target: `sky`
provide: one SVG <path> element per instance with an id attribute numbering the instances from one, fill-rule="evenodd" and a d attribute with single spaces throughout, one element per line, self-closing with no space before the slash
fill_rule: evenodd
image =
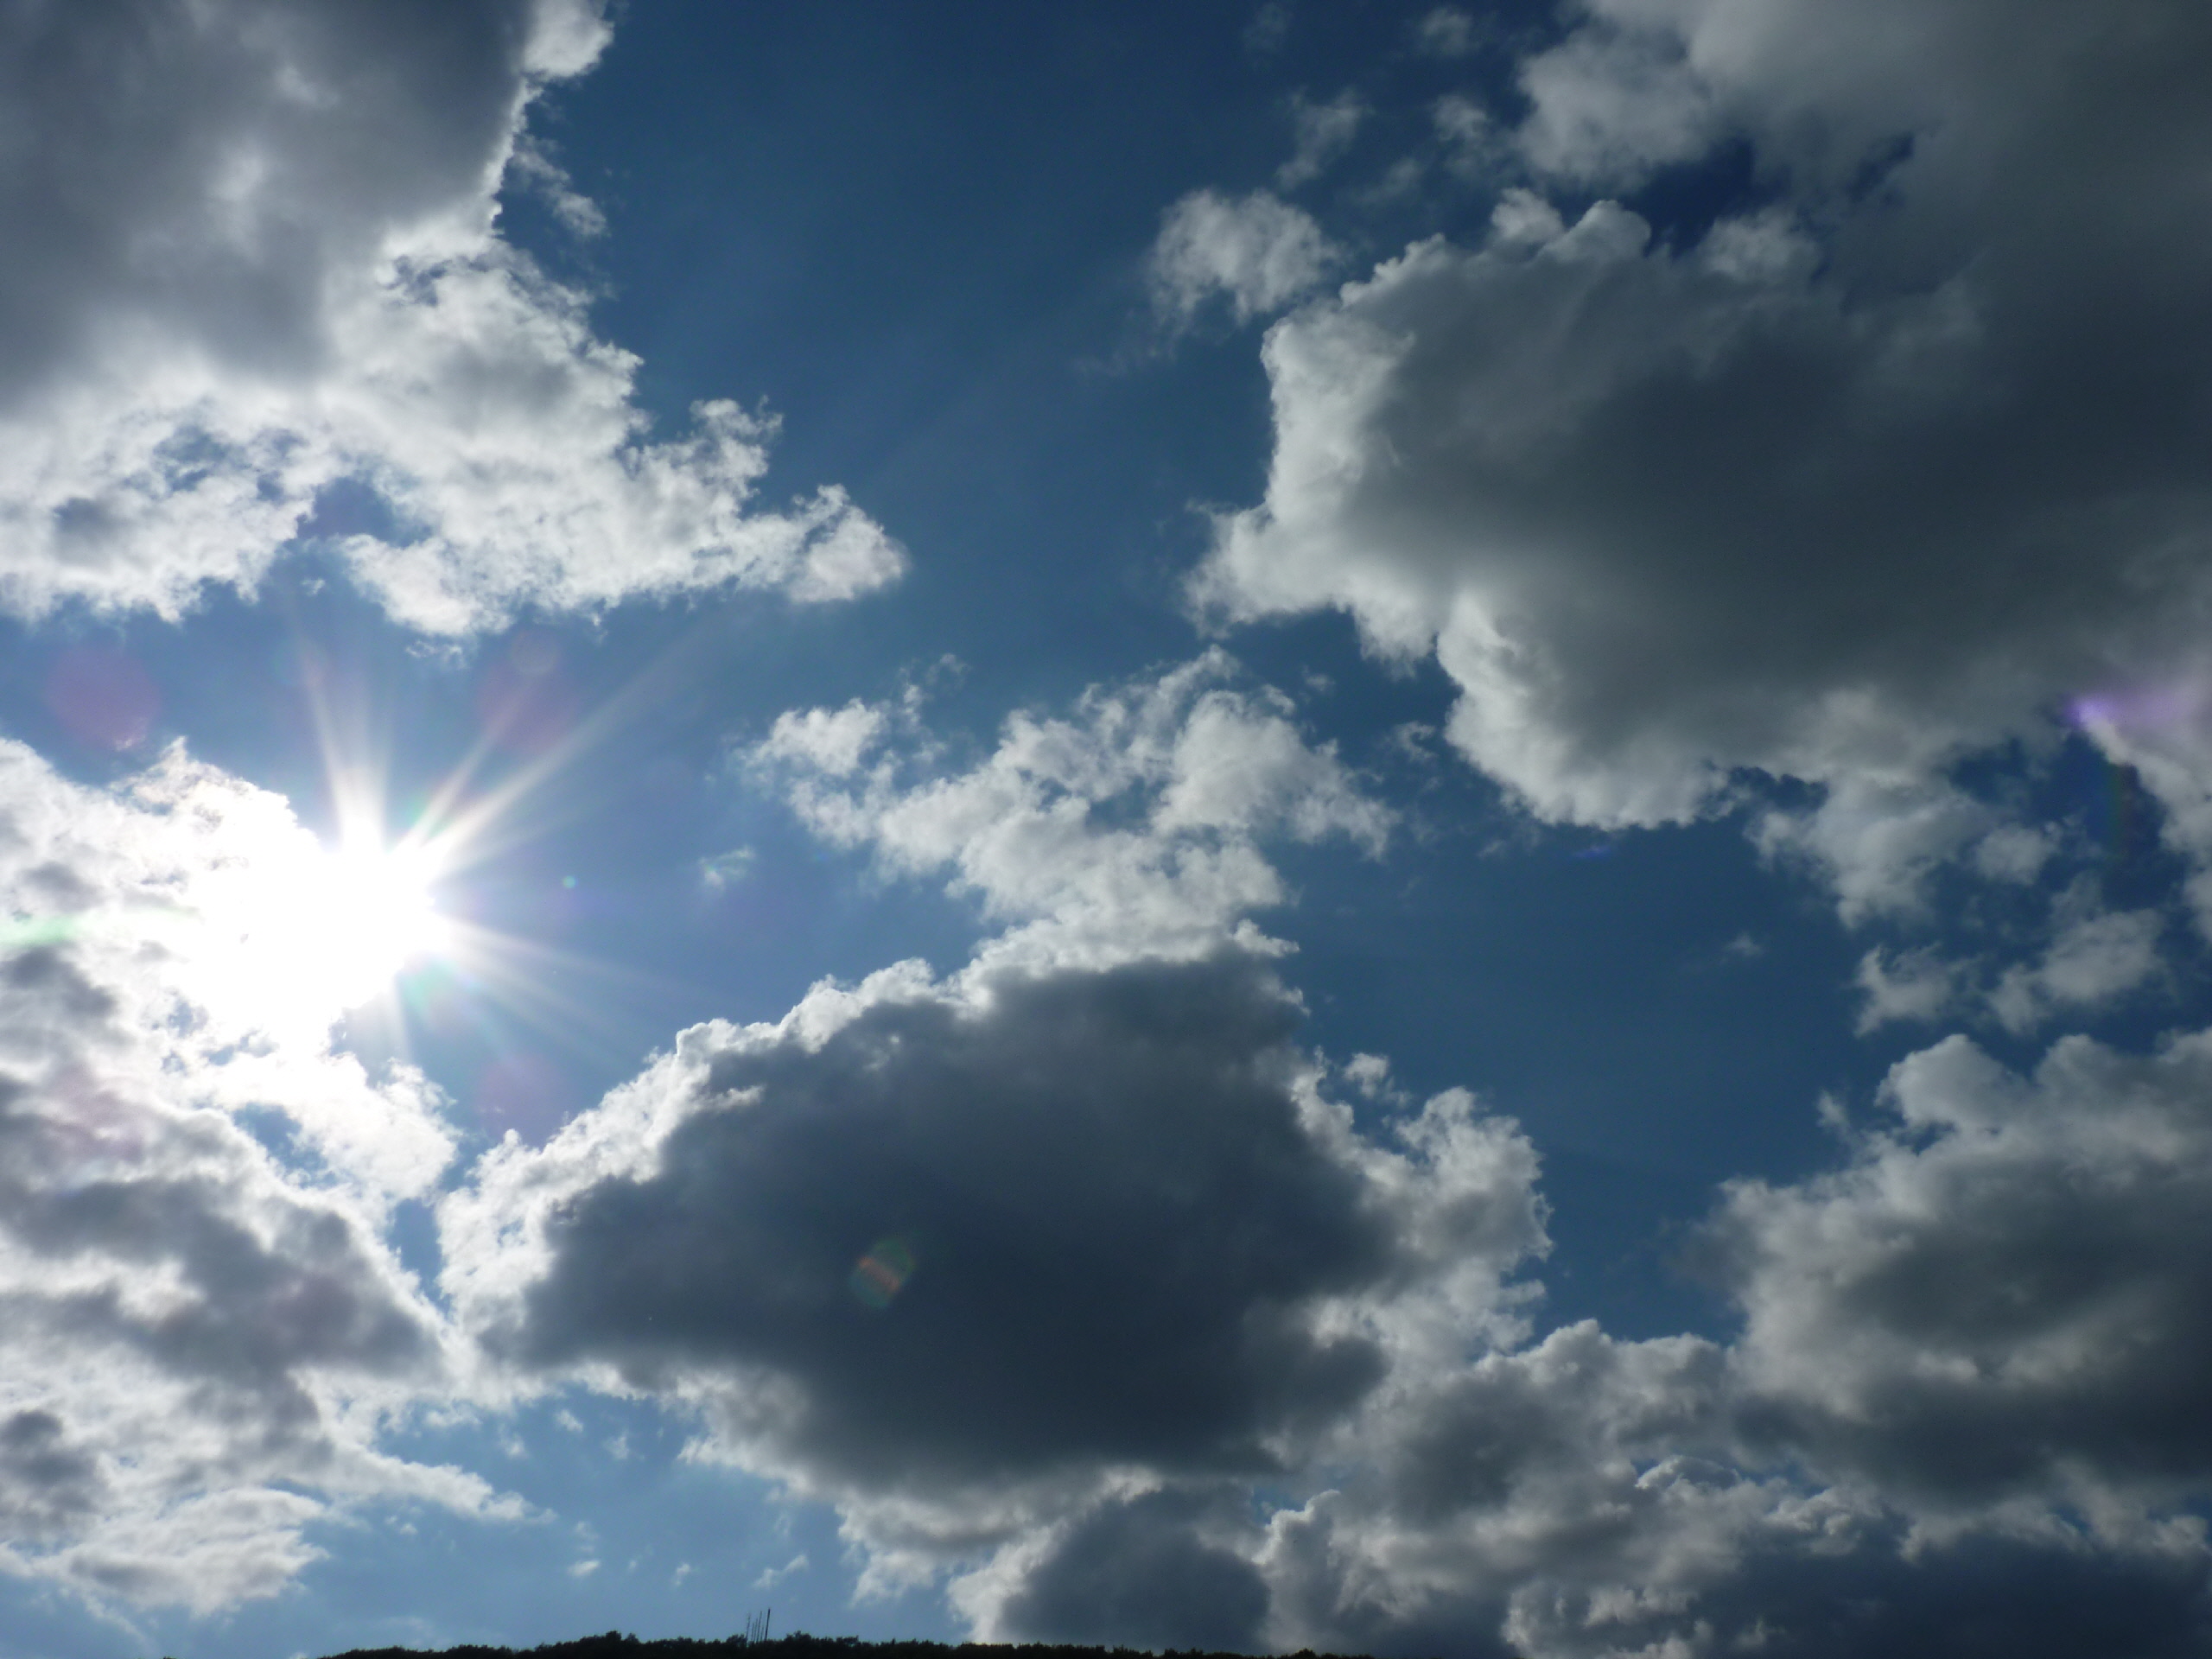
<path id="1" fill-rule="evenodd" d="M 0 1659 L 289 1659 L 359 1647 L 781 1631 L 1504 1659 L 2212 1654 L 2212 13 L 2194 0 L 79 0 L 0 10 Z"/>

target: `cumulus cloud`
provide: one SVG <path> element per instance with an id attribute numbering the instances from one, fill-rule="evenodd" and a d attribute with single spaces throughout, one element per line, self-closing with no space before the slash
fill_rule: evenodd
<path id="1" fill-rule="evenodd" d="M 497 232 L 497 192 L 511 163 L 573 225 L 590 228 L 591 211 L 522 130 L 535 94 L 589 67 L 607 36 L 596 0 L 486 0 L 376 8 L 226 0 L 220 3 L 15 8 L 0 24 L 0 93 L 34 141 L 9 145 L 0 168 L 0 219 L 14 252 L 0 294 L 0 604 L 35 618 L 67 601 L 178 615 L 213 584 L 251 590 L 280 552 L 303 538 L 327 545 L 402 624 L 446 635 L 496 626 L 524 607 L 596 609 L 625 599 L 754 586 L 812 601 L 846 598 L 896 576 L 904 555 L 834 487 L 780 512 L 753 509 L 774 422 L 725 400 L 699 404 L 687 430 L 656 436 L 632 397 L 637 359 L 591 333 L 584 295 L 552 281 Z"/>
<path id="2" fill-rule="evenodd" d="M 0 1566 L 92 1593 L 209 1610 L 276 1591 L 318 1553 L 305 1529 L 337 1503 L 372 1497 L 424 1498 L 482 1513 L 496 1503 L 474 1476 L 405 1464 L 377 1450 L 379 1428 L 422 1393 L 454 1386 L 446 1325 L 382 1241 L 391 1203 L 426 1192 L 452 1152 L 434 1090 L 404 1069 L 375 1080 L 330 1044 L 340 1006 L 319 966 L 326 943 L 271 915 L 314 904 L 302 873 L 326 856 L 280 801 L 175 751 L 112 792 L 67 783 L 18 744 L 0 747 Z M 260 1119 L 284 1122 L 291 1152 L 280 1160 L 247 1129 Z"/>
<path id="3" fill-rule="evenodd" d="M 1796 0 L 1594 0 L 1560 43 L 1522 64 L 1529 113 L 1511 140 L 1524 175 L 1474 246 L 1428 239 L 1274 325 L 1262 350 L 1274 394 L 1276 443 L 1264 501 L 1224 518 L 1197 592 L 1218 615 L 1246 619 L 1337 607 L 1384 656 L 1434 655 L 1460 688 L 1452 740 L 1542 819 L 1609 826 L 1677 822 L 1733 803 L 1737 781 L 1759 773 L 1821 785 L 1830 803 L 1789 830 L 1862 914 L 1909 901 L 1931 864 L 1965 858 L 1995 829 L 1944 783 L 1961 758 L 2017 737 L 2047 745 L 2069 701 L 2202 682 L 2211 342 L 2196 298 L 2212 270 L 2202 236 L 2212 122 L 2195 90 L 2212 57 L 2212 27 L 2199 7 L 2152 0 L 2095 11 L 1953 0 L 1830 8 Z M 1766 201 L 1666 243 L 1618 199 L 1668 166 L 1700 165 L 1744 145 Z M 2204 796 L 2198 757 L 2171 734 L 2153 788 L 2177 810 Z"/>
<path id="4" fill-rule="evenodd" d="M 1868 1135 L 1848 1169 L 1793 1187 L 1737 1184 L 1715 1224 L 1714 1247 L 1747 1316 L 1737 1360 L 1758 1404 L 1752 1421 L 1802 1456 L 1879 1480 L 1885 1488 L 1961 1503 L 2025 1491 L 2071 1497 L 2094 1522 L 2117 1491 L 2168 1497 L 2203 1488 L 2212 1423 L 2207 1413 L 2202 1230 L 2212 1181 L 2212 1039 L 2198 1033 L 2146 1057 L 2127 1057 L 2079 1036 L 2060 1039 L 2031 1077 L 2008 1073 L 1963 1037 L 1955 1037 L 1900 1064 L 1885 1090 L 1897 1127 Z"/>
<path id="5" fill-rule="evenodd" d="M 756 774 L 781 787 L 804 822 L 834 845 L 871 848 L 888 870 L 914 875 L 948 871 L 954 889 L 979 897 L 987 915 L 1012 925 L 985 953 L 988 959 L 1102 964 L 1137 956 L 1201 956 L 1232 938 L 1248 948 L 1271 948 L 1249 918 L 1287 898 L 1281 878 L 1260 850 L 1264 838 L 1344 839 L 1380 855 L 1395 827 L 1392 810 L 1370 796 L 1330 745 L 1310 745 L 1296 728 L 1294 706 L 1278 691 L 1240 689 L 1235 664 L 1217 650 L 1153 678 L 1086 692 L 1071 718 L 1016 713 L 990 756 L 965 772 L 950 772 L 916 728 L 912 706 L 855 704 L 784 714 L 746 758 Z"/>
<path id="6" fill-rule="evenodd" d="M 1586 1321 L 1536 1336 L 1529 1264 L 1546 1249 L 1534 1148 L 1461 1091 L 1413 1103 L 1376 1054 L 1331 1069 L 1298 1046 L 1296 1000 L 1237 921 L 1274 888 L 1190 884 L 1183 854 L 1300 832 L 1384 835 L 1336 758 L 1302 741 L 1281 700 L 1241 689 L 1221 656 L 1087 696 L 1071 719 L 1018 715 L 982 760 L 959 767 L 918 727 L 918 700 L 790 713 L 746 757 L 823 836 L 907 870 L 949 870 L 1011 927 L 948 979 L 905 963 L 850 988 L 824 983 L 775 1025 L 704 1025 L 542 1148 L 505 1145 L 440 1207 L 448 1290 L 461 1322 L 518 1395 L 582 1382 L 658 1399 L 697 1423 L 693 1449 L 836 1505 L 870 1589 L 938 1580 L 980 1637 L 1592 1659 L 1620 1654 L 1943 1652 L 1980 1639 L 2054 1657 L 2108 1630 L 2148 1656 L 2199 1651 L 2207 1630 L 2201 1305 L 2209 1039 L 2187 1037 L 2143 1059 L 2068 1038 L 2024 1079 L 1955 1038 L 1903 1063 L 1838 1169 L 1796 1182 L 1732 1184 L 1699 1240 L 1694 1263 L 1741 1316 L 1738 1333 L 1624 1341 Z M 1985 994 L 1972 966 L 1877 952 L 1864 972 L 1872 1009 L 1903 1018 Z M 2043 967 L 2075 960 L 2105 919 L 2084 888 L 2060 901 Z M 1103 915 L 1188 913 L 1203 925 L 1099 930 Z"/>
<path id="7" fill-rule="evenodd" d="M 1854 975 L 1854 984 L 1864 998 L 1856 1024 L 1862 1035 L 1895 1020 L 1934 1021 L 1951 1013 L 1961 995 L 1961 964 L 1948 961 L 1930 947 L 1893 952 L 1877 946 L 1864 955 Z"/>
<path id="8" fill-rule="evenodd" d="M 1186 326 L 1216 297 L 1224 299 L 1239 324 L 1279 310 L 1313 292 L 1339 262 L 1339 251 L 1309 214 L 1263 190 L 1237 199 L 1202 189 L 1185 196 L 1168 211 L 1149 257 L 1148 270 L 1155 311 L 1175 326 Z"/>
<path id="9" fill-rule="evenodd" d="M 2055 936 L 2038 960 L 2007 968 L 1989 995 L 1991 1006 L 2000 1022 L 2014 1032 L 2028 1031 L 2054 1015 L 2094 1012 L 2157 980 L 2162 969 L 2159 944 L 2165 920 L 2156 910 L 2107 911 L 2098 905 L 2084 881 L 2061 898 Z"/>
<path id="10" fill-rule="evenodd" d="M 2084 875 L 2060 892 L 2051 907 L 2049 937 L 2040 951 L 1998 969 L 1970 957 L 1950 959 L 1931 945 L 1895 951 L 1877 946 L 1862 958 L 1854 981 L 1864 999 L 1857 1026 L 1862 1033 L 1894 1020 L 1931 1021 L 1968 1011 L 1974 1004 L 2014 1035 L 2026 1033 L 2056 1018 L 2094 1014 L 2165 980 L 2166 969 L 2160 949 L 2167 919 L 2157 908 L 2113 912 L 2102 905 L 2094 876 Z"/>
<path id="11" fill-rule="evenodd" d="M 991 1634 L 1071 1637 L 1103 1627 L 1144 1572 L 1170 1587 L 1159 1606 L 1192 1605 L 1183 1637 L 1243 1630 L 1249 1645 L 1409 1654 L 1445 1650 L 1578 1659 L 1629 1653 L 1948 1654 L 1978 1643 L 2029 1656 L 2102 1647 L 2158 1656 L 2198 1652 L 2212 1624 L 2204 1529 L 2189 1512 L 2206 1482 L 2202 1285 L 2207 1039 L 2200 1033 L 2144 1060 L 2069 1038 L 2022 1078 L 1955 1038 L 1900 1065 L 1885 1093 L 1887 1124 L 1860 1134 L 1846 1168 L 1797 1184 L 1739 1183 L 1729 1189 L 1704 1241 L 1701 1267 L 1744 1312 L 1741 1337 L 1622 1342 L 1585 1322 L 1526 1346 L 1472 1347 L 1394 1370 L 1340 1419 L 1326 1487 L 1258 1519 L 1205 1482 L 1108 1503 L 997 1559 L 963 1584 L 968 1608 Z"/>
<path id="12" fill-rule="evenodd" d="M 910 971 L 812 997 L 778 1026 L 695 1027 L 660 1064 L 537 1151 L 511 1143 L 442 1207 L 449 1290 L 486 1344 L 522 1370 L 657 1391 L 704 1414 L 702 1451 L 839 1502 L 887 1573 L 938 1566 L 1031 1535 L 1103 1501 L 1188 1476 L 1292 1478 L 1343 1413 L 1437 1347 L 1510 1338 L 1520 1326 L 1509 1272 L 1544 1243 L 1528 1143 L 1456 1092 L 1363 1135 L 1293 1044 L 1296 1008 L 1258 960 L 1236 951 L 1200 960 L 931 982 Z"/>

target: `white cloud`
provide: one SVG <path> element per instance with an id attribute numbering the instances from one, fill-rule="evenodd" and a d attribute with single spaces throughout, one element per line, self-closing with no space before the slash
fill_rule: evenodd
<path id="1" fill-rule="evenodd" d="M 2094 878 L 2085 878 L 2063 896 L 2056 909 L 2054 938 L 2037 962 L 2007 968 L 1990 994 L 1991 1007 L 2008 1030 L 2024 1033 L 2058 1014 L 2080 1014 L 2095 1010 L 2156 980 L 2162 969 L 2159 944 L 2165 920 L 2156 910 L 2116 912 L 2103 910 L 2094 890 Z"/>
<path id="2" fill-rule="evenodd" d="M 1521 86 L 1534 108 L 1520 138 L 1523 151 L 1539 173 L 1577 181 L 1631 181 L 1663 164 L 1693 159 L 1708 148 L 1719 124 L 1711 93 L 1689 61 L 1681 42 L 1669 30 L 1610 27 L 1605 17 L 1630 8 L 1599 9 L 1599 21 L 1576 30 L 1560 45 L 1522 64 Z"/>
<path id="3" fill-rule="evenodd" d="M 947 980 L 906 963 L 849 988 L 824 983 L 774 1026 L 705 1025 L 543 1148 L 501 1147 L 440 1209 L 453 1305 L 518 1395 L 575 1383 L 652 1395 L 699 1421 L 692 1457 L 734 1463 L 837 1508 L 870 1592 L 938 1581 L 981 1637 L 1349 1651 L 1473 1651 L 1552 1658 L 1758 1650 L 1841 1656 L 2001 1631 L 2012 1651 L 2057 1657 L 2109 1626 L 2147 1655 L 2190 1653 L 2208 1552 L 2184 1507 L 2212 1481 L 2196 1311 L 2212 1141 L 2200 1134 L 2212 1038 L 2183 1038 L 2145 1061 L 2069 1039 L 2022 1079 L 1954 1039 L 1897 1067 L 1872 1129 L 1821 1109 L 1849 1147 L 1841 1168 L 1793 1184 L 1734 1183 L 1699 1243 L 1698 1267 L 1744 1313 L 1741 1338 L 1621 1340 L 1586 1322 L 1533 1340 L 1524 1264 L 1546 1247 L 1534 1148 L 1459 1090 L 1411 1108 L 1377 1054 L 1332 1068 L 1294 1047 L 1295 999 L 1252 953 L 1224 947 L 1251 897 L 1175 884 L 1180 839 L 1298 833 L 1300 800 L 1356 802 L 1334 758 L 1299 741 L 1279 700 L 1236 690 L 1218 653 L 1146 683 L 1088 694 L 1072 719 L 1017 715 L 982 760 L 949 772 L 906 702 L 790 715 L 753 753 L 821 834 L 906 869 L 951 869 L 1015 927 Z M 1861 967 L 1871 1015 L 1931 1015 L 1974 995 L 1971 967 L 1875 951 Z M 2047 962 L 2071 961 L 2097 913 L 2086 887 L 2058 905 Z M 1205 925 L 1084 933 L 1128 911 Z M 1354 808 L 1315 810 L 1309 832 L 1357 833 Z"/>
<path id="4" fill-rule="evenodd" d="M 2166 918 L 2157 910 L 2113 912 L 2102 907 L 2095 876 L 2082 876 L 2058 895 L 2050 909 L 2049 938 L 2039 951 L 1998 969 L 1973 959 L 1948 959 L 1931 945 L 1895 952 L 1878 946 L 1862 957 L 1854 981 L 1864 999 L 1856 1025 L 1862 1034 L 1897 1020 L 1929 1022 L 1960 1014 L 1976 1002 L 2013 1034 L 2025 1034 L 2055 1017 L 2090 1015 L 2159 981 L 2165 971 L 2159 949 Z"/>
<path id="5" fill-rule="evenodd" d="M 438 634 L 493 627 L 524 607 L 596 610 L 623 599 L 743 587 L 783 589 L 801 601 L 845 598 L 895 577 L 904 555 L 834 488 L 784 511 L 752 511 L 774 423 L 723 400 L 699 404 L 689 431 L 655 437 L 632 398 L 637 359 L 591 334 L 582 296 L 552 282 L 498 235 L 495 193 L 511 162 L 577 226 L 591 213 L 522 129 L 537 91 L 589 67 L 607 36 L 596 0 L 481 0 L 421 10 L 224 0 L 110 15 L 80 7 L 17 10 L 0 28 L 6 95 L 41 142 L 10 147 L 0 173 L 0 222 L 16 251 L 0 290 L 0 604 L 35 618 L 67 601 L 178 615 L 211 584 L 249 589 L 302 532 L 332 543 L 356 579 L 406 626 Z"/>
<path id="6" fill-rule="evenodd" d="M 802 1553 L 794 1556 L 782 1566 L 764 1569 L 753 1581 L 753 1587 L 760 1589 L 770 1589 L 788 1578 L 809 1570 L 810 1564 L 808 1555 Z"/>
<path id="7" fill-rule="evenodd" d="M 1791 1185 L 1732 1185 L 1706 1241 L 1704 1268 L 1745 1309 L 1746 1331 L 1733 1345 L 1684 1338 L 1623 1343 L 1585 1322 L 1524 1347 L 1433 1349 L 1360 1399 L 1321 1455 L 1328 1487 L 1284 1503 L 1260 1523 L 1236 1493 L 1198 1480 L 1111 1498 L 1004 1552 L 955 1589 L 988 1636 L 1077 1639 L 1129 1607 L 1131 1583 L 1155 1581 L 1171 1624 L 1147 1640 L 1219 1639 L 1224 1608 L 1240 1609 L 1239 1646 L 1344 1651 L 1469 1651 L 1575 1659 L 1626 1654 L 1943 1652 L 1999 1632 L 2005 1651 L 2058 1657 L 2126 1630 L 2124 1650 L 2177 1656 L 2199 1650 L 2206 1539 L 2185 1508 L 2212 1472 L 2204 1422 L 2203 1293 L 2208 1039 L 2196 1035 L 2145 1062 L 2073 1038 L 2055 1046 L 2033 1078 L 2012 1077 L 1956 1038 L 1900 1065 L 1885 1094 L 1895 1127 L 1859 1135 L 1846 1169 Z"/>
<path id="8" fill-rule="evenodd" d="M 1439 98 L 1431 109 L 1431 121 L 1437 137 L 1445 149 L 1446 167 L 1464 178 L 1480 178 L 1491 170 L 1503 159 L 1499 132 L 1487 111 L 1470 98 L 1455 93 Z M 1509 195 L 1528 196 L 1526 191 L 1510 191 Z"/>
<path id="9" fill-rule="evenodd" d="M 1294 707 L 1279 692 L 1238 690 L 1232 661 L 1216 651 L 1150 681 L 1087 692 L 1071 719 L 1019 713 L 1007 722 L 998 748 L 972 769 L 948 775 L 934 769 L 935 750 L 906 729 L 909 710 L 863 704 L 785 714 L 747 758 L 760 774 L 776 782 L 814 832 L 839 845 L 872 848 L 887 869 L 911 875 L 949 872 L 954 887 L 981 898 L 986 914 L 1012 927 L 985 951 L 986 960 L 1103 963 L 1143 956 L 1203 956 L 1233 938 L 1249 948 L 1268 948 L 1248 918 L 1287 897 L 1281 879 L 1259 850 L 1261 840 L 1279 836 L 1310 842 L 1339 836 L 1379 855 L 1395 821 L 1328 746 L 1310 746 L 1293 721 Z"/>
<path id="10" fill-rule="evenodd" d="M 1185 196 L 1167 211 L 1147 264 L 1156 310 L 1172 322 L 1185 326 L 1216 296 L 1225 298 L 1238 323 L 1279 310 L 1313 292 L 1338 263 L 1340 253 L 1308 214 L 1264 191 L 1234 199 L 1205 189 Z"/>
<path id="11" fill-rule="evenodd" d="M 1277 187 L 1288 190 L 1315 180 L 1348 149 L 1369 111 L 1357 92 L 1349 90 L 1324 103 L 1314 103 L 1300 95 L 1294 99 L 1294 156 L 1276 171 Z"/>
<path id="12" fill-rule="evenodd" d="M 1275 448 L 1264 501 L 1223 519 L 1197 595 L 1230 620 L 1341 607 L 1376 652 L 1402 660 L 1432 652 L 1461 690 L 1452 740 L 1541 818 L 1611 827 L 1678 821 L 1732 806 L 1752 774 L 1817 785 L 1827 804 L 1768 828 L 1829 873 L 1854 917 L 1910 906 L 1933 868 L 1963 859 L 1991 879 L 2017 880 L 2031 847 L 1945 781 L 1961 760 L 2017 738 L 2047 753 L 2057 709 L 2201 680 L 2202 526 L 2212 503 L 2202 416 L 2212 338 L 2192 297 L 2212 278 L 2212 253 L 2193 229 L 2206 202 L 2212 116 L 2192 89 L 2212 55 L 2212 27 L 2199 7 L 2147 0 L 2117 15 L 1959 0 L 1830 8 L 1792 0 L 1597 0 L 1562 43 L 1522 66 L 1532 111 L 1514 138 L 1537 184 L 1586 200 L 1743 142 L 1774 200 L 1673 246 L 1605 199 L 1569 224 L 1540 190 L 1509 190 L 1481 245 L 1427 240 L 1273 326 L 1262 348 L 1274 400 Z M 2175 723 L 2082 717 L 2091 731 L 2126 735 L 2175 813 L 2205 798 L 2204 768 Z"/>
<path id="13" fill-rule="evenodd" d="M 305 1530 L 334 1507 L 366 1497 L 420 1499 L 483 1513 L 500 1507 L 476 1476 L 404 1463 L 377 1450 L 381 1427 L 415 1401 L 455 1386 L 445 1323 L 383 1243 L 391 1203 L 427 1191 L 452 1154 L 435 1090 L 405 1070 L 373 1080 L 330 1042 L 341 1008 L 323 967 L 333 942 L 293 923 L 316 913 L 315 869 L 326 886 L 344 879 L 282 803 L 175 750 L 113 791 L 69 784 L 20 745 L 0 745 L 0 1508 L 4 1570 L 54 1580 L 84 1593 L 212 1610 L 280 1590 L 318 1551 Z M 296 1150 L 281 1161 L 246 1131 L 248 1122 L 283 1119 Z M 291 912 L 286 926 L 264 927 L 272 906 Z"/>
<path id="14" fill-rule="evenodd" d="M 1999 859 L 2012 855 L 2021 833 L 2016 826 L 1998 826 L 1992 810 L 1942 780 L 1923 778 L 1882 778 L 1847 774 L 1836 780 L 1815 807 L 1792 812 L 1776 810 L 1762 814 L 1752 829 L 1755 843 L 1770 858 L 1801 861 L 1818 869 L 1834 889 L 1842 918 L 1853 924 L 1881 914 L 1917 915 L 1925 912 L 1929 878 L 1979 838 L 1984 845 L 1999 837 Z"/>
<path id="15" fill-rule="evenodd" d="M 1961 968 L 1928 947 L 1894 954 L 1878 946 L 1864 955 L 1855 973 L 1855 983 L 1864 998 L 1855 1027 L 1862 1036 L 1888 1023 L 1901 1020 L 1928 1022 L 1944 1017 L 1956 1007 L 1960 994 Z"/>

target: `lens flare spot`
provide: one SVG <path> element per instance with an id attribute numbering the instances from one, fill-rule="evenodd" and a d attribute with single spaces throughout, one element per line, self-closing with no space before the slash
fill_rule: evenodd
<path id="1" fill-rule="evenodd" d="M 887 1310 L 918 1268 L 918 1262 L 909 1241 L 895 1236 L 879 1241 L 855 1265 L 847 1282 L 852 1294 L 862 1305 L 877 1311 Z"/>

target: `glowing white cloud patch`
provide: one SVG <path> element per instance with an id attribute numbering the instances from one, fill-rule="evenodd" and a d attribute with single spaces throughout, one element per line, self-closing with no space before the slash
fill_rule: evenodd
<path id="1" fill-rule="evenodd" d="M 303 539 L 318 544 L 404 626 L 448 636 L 494 628 L 524 608 L 594 612 L 625 601 L 753 588 L 810 603 L 845 600 L 897 578 L 905 553 L 835 486 L 779 508 L 758 502 L 774 418 L 711 398 L 660 431 L 633 397 L 639 359 L 592 331 L 587 295 L 553 280 L 498 230 L 503 178 L 548 192 L 561 219 L 588 232 L 601 222 L 524 131 L 528 109 L 545 86 L 587 71 L 609 36 L 598 0 L 456 0 L 437 6 L 435 28 L 409 6 L 363 10 L 323 0 L 210 0 L 134 8 L 120 18 L 83 6 L 16 8 L 0 16 L 0 100 L 70 143 L 12 144 L 0 161 L 0 232 L 14 251 L 0 293 L 0 607 L 36 619 L 67 602 L 178 617 L 216 585 L 251 594 L 279 556 Z"/>
<path id="2" fill-rule="evenodd" d="M 1149 260 L 1154 304 L 1161 315 L 1184 327 L 1214 297 L 1224 297 L 1240 324 L 1287 305 L 1314 289 L 1341 256 L 1310 215 L 1262 190 L 1235 200 L 1203 189 L 1184 197 L 1166 213 Z"/>
<path id="3" fill-rule="evenodd" d="M 478 1477 L 388 1455 L 379 1437 L 426 1397 L 450 1402 L 459 1388 L 448 1325 L 385 1242 L 392 1205 L 433 1185 L 454 1150 L 439 1091 L 404 1065 L 374 1078 L 331 1037 L 350 1000 L 373 995 L 400 960 L 430 940 L 423 849 L 322 846 L 281 799 L 172 749 L 113 790 L 70 784 L 20 744 L 0 744 L 0 1571 L 52 1581 L 95 1598 L 213 1611 L 280 1592 L 322 1553 L 308 1529 L 358 1501 L 429 1503 L 480 1516 L 514 1512 Z M 275 1116 L 297 1151 L 278 1157 L 248 1130 Z"/>
<path id="4" fill-rule="evenodd" d="M 981 765 L 951 776 L 937 772 L 935 747 L 919 729 L 912 707 L 866 706 L 786 712 L 743 760 L 782 789 L 807 826 L 834 844 L 872 848 L 887 869 L 916 876 L 941 871 L 1011 927 L 983 950 L 982 961 L 1100 965 L 1148 956 L 1188 959 L 1233 940 L 1246 950 L 1280 950 L 1250 920 L 1254 912 L 1284 902 L 1284 885 L 1259 848 L 1266 838 L 1313 843 L 1340 837 L 1379 857 L 1398 822 L 1330 744 L 1312 744 L 1298 728 L 1293 701 L 1274 688 L 1238 689 L 1238 665 L 1217 649 L 1150 678 L 1090 690 L 1068 717 L 1020 711 L 1007 720 L 998 747 Z"/>

